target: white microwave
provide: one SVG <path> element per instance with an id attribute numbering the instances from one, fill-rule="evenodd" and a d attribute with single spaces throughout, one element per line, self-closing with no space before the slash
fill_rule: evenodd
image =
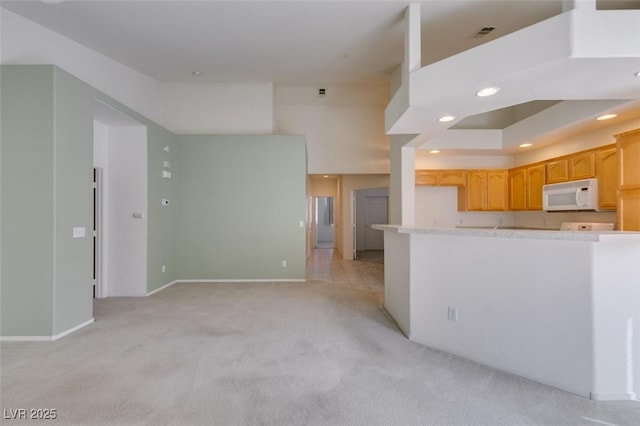
<path id="1" fill-rule="evenodd" d="M 552 184 L 543 185 L 543 209 L 546 211 L 598 211 L 598 182 L 596 178 L 581 180 Z"/>

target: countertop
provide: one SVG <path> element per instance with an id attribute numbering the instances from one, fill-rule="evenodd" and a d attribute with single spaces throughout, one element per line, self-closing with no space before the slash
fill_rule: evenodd
<path id="1" fill-rule="evenodd" d="M 620 242 L 624 241 L 635 242 L 640 242 L 640 232 L 620 231 L 571 231 L 528 229 L 474 228 L 431 228 L 405 227 L 397 225 L 371 225 L 375 229 L 386 231 L 394 231 L 398 233 L 411 234 L 438 235 L 463 236 L 494 238 L 523 239 L 548 240 L 583 241 L 590 242 L 604 242 L 613 241 Z"/>

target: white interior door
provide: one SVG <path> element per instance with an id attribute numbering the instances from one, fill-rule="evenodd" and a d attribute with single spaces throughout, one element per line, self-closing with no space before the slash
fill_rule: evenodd
<path id="1" fill-rule="evenodd" d="M 365 250 L 383 250 L 384 246 L 383 231 L 374 229 L 373 230 L 372 225 L 377 224 L 388 224 L 388 197 L 382 196 L 369 196 L 365 198 L 366 217 L 365 240 Z"/>

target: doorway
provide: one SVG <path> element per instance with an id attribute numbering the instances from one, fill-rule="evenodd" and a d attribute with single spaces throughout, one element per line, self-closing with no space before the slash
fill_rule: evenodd
<path id="1" fill-rule="evenodd" d="M 388 224 L 388 188 L 376 188 L 355 191 L 354 198 L 354 256 L 355 260 L 365 260 L 378 262 L 382 262 L 384 254 L 384 245 L 383 232 L 372 227 L 376 224 Z"/>
<path id="2" fill-rule="evenodd" d="M 94 209 L 94 245 L 95 297 L 144 296 L 147 291 L 147 207 L 148 181 L 147 127 L 134 119 L 95 99 L 94 104 L 93 142 L 94 146 Z"/>
<path id="3" fill-rule="evenodd" d="M 334 222 L 334 197 L 322 196 L 324 197 L 315 197 L 315 215 L 314 222 L 316 230 L 314 248 L 334 248 L 334 233 L 335 229 Z"/>

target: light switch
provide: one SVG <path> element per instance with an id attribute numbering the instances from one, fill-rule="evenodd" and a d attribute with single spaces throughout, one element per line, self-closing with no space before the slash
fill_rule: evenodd
<path id="1" fill-rule="evenodd" d="M 304 221 L 300 221 L 299 224 L 299 228 L 304 228 L 305 224 Z"/>
<path id="2" fill-rule="evenodd" d="M 132 214 L 133 218 L 138 219 L 142 219 L 144 218 L 144 214 L 140 212 L 135 212 Z"/>
<path id="3" fill-rule="evenodd" d="M 164 170 L 162 172 L 162 177 L 165 178 L 171 178 L 171 172 Z"/>
<path id="4" fill-rule="evenodd" d="M 84 227 L 74 227 L 73 230 L 73 238 L 82 238 L 86 237 L 86 228 Z"/>
<path id="5" fill-rule="evenodd" d="M 172 167 L 170 165 L 170 161 L 166 160 L 164 161 L 163 162 L 163 166 L 164 168 L 168 168 Z"/>

